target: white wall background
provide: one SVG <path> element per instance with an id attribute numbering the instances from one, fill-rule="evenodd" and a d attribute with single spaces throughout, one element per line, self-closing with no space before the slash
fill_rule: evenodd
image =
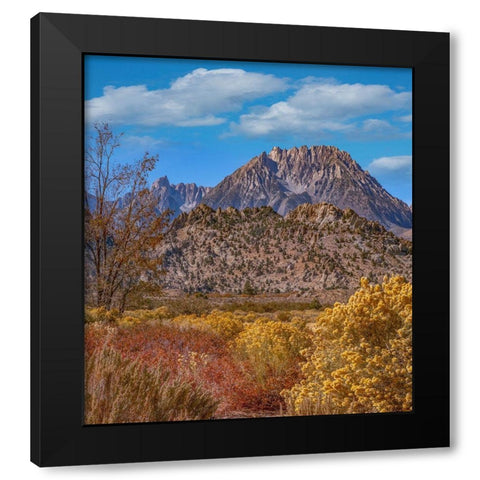
<path id="1" fill-rule="evenodd" d="M 480 31 L 474 2 L 463 0 L 452 1 L 408 0 L 393 2 L 378 0 L 320 2 L 301 0 L 287 2 L 252 0 L 231 1 L 195 0 L 156 1 L 140 0 L 24 1 L 3 3 L 0 32 L 1 40 L 0 139 L 1 251 L 0 368 L 0 476 L 5 479 L 28 478 L 138 478 L 253 479 L 266 477 L 270 479 L 311 478 L 359 479 L 478 478 L 480 389 L 479 360 L 480 343 L 479 286 L 479 264 L 480 184 L 479 123 Z M 324 455 L 106 466 L 40 469 L 29 462 L 29 102 L 29 18 L 40 11 L 215 20 L 439 31 L 451 31 L 451 99 L 452 253 L 451 310 L 452 342 L 452 448 L 439 450 Z M 435 165 L 432 163 L 432 181 L 435 181 Z"/>

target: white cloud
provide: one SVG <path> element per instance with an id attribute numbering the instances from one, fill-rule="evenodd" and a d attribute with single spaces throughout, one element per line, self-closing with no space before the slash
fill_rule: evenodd
<path id="1" fill-rule="evenodd" d="M 121 138 L 122 143 L 126 143 L 128 146 L 132 146 L 145 148 L 145 147 L 149 148 L 163 146 L 169 143 L 166 140 L 152 137 L 147 135 L 143 136 L 127 135 Z"/>
<path id="2" fill-rule="evenodd" d="M 347 128 L 345 128 L 345 132 L 351 139 L 358 140 L 366 139 L 370 141 L 375 140 L 381 140 L 397 138 L 408 138 L 411 136 L 411 132 L 402 130 L 388 121 L 374 118 L 370 118 L 359 122 L 349 123 Z"/>
<path id="3" fill-rule="evenodd" d="M 367 169 L 371 174 L 380 176 L 383 175 L 396 174 L 394 175 L 402 174 L 406 174 L 410 175 L 412 172 L 412 155 L 402 155 L 398 156 L 382 157 L 375 159 L 368 165 Z"/>
<path id="4" fill-rule="evenodd" d="M 241 115 L 238 123 L 232 122 L 231 127 L 231 134 L 243 134 L 249 136 L 259 136 L 276 134 L 341 132 L 352 135 L 375 133 L 393 134 L 395 130 L 387 121 L 373 118 L 361 121 L 357 120 L 365 116 L 369 116 L 391 111 L 411 109 L 411 92 L 396 92 L 386 85 L 348 84 L 336 83 L 330 80 L 322 81 L 308 79 L 303 84 L 294 94 L 284 101 L 275 103 L 270 106 L 256 107 L 247 114 Z"/>
<path id="5" fill-rule="evenodd" d="M 247 72 L 241 69 L 220 69 L 208 70 L 204 68 L 198 68 L 190 73 L 173 81 L 169 88 L 150 90 L 144 85 L 118 87 L 106 86 L 102 96 L 86 101 L 86 122 L 105 121 L 115 124 L 123 124 L 147 126 L 169 125 L 184 126 L 207 126 L 220 124 L 226 121 L 219 114 L 239 110 L 244 103 L 288 88 L 287 81 L 269 74 Z"/>
<path id="6" fill-rule="evenodd" d="M 408 123 L 411 122 L 412 122 L 412 114 L 408 114 L 410 115 L 405 115 L 398 118 L 399 121 Z"/>
<path id="7" fill-rule="evenodd" d="M 368 119 L 362 122 L 362 130 L 366 132 L 376 132 L 384 130 L 390 130 L 392 127 L 390 123 L 384 120 L 376 119 Z"/>

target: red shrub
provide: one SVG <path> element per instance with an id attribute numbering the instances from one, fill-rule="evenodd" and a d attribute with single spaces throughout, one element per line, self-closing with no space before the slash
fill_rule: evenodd
<path id="1" fill-rule="evenodd" d="M 215 333 L 192 328 L 183 329 L 176 326 L 161 324 L 145 324 L 129 327 L 122 327 L 91 324 L 85 326 L 85 349 L 87 360 L 92 353 L 106 345 L 118 352 L 124 358 L 141 362 L 147 366 L 167 371 L 172 378 L 178 378 L 211 393 L 212 397 L 220 401 L 215 418 L 249 417 L 279 414 L 284 405 L 279 392 L 286 388 L 290 388 L 299 381 L 299 370 L 291 371 L 282 376 L 270 377 L 265 385 L 258 384 L 254 371 L 254 366 L 233 356 L 230 346 Z"/>

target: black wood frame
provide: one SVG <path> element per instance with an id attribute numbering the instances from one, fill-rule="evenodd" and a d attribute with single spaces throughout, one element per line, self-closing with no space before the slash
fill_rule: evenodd
<path id="1" fill-rule="evenodd" d="M 31 163 L 31 227 L 32 243 L 31 260 L 31 460 L 40 466 L 268 455 L 449 446 L 449 34 L 441 33 L 137 18 L 110 17 L 41 13 L 31 20 Z M 414 101 L 413 146 L 414 170 L 414 409 L 412 413 L 248 419 L 99 426 L 84 426 L 82 421 L 83 387 L 82 197 L 83 183 L 83 54 L 102 54 L 404 67 L 413 68 Z"/>

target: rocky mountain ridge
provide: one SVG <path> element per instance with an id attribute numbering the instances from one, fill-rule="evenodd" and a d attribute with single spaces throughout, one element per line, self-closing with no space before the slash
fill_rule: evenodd
<path id="1" fill-rule="evenodd" d="M 269 206 L 280 215 L 284 216 L 301 204 L 330 203 L 342 209 L 351 208 L 360 216 L 379 222 L 397 235 L 411 239 L 412 215 L 412 208 L 388 192 L 346 152 L 332 146 L 293 147 L 288 150 L 275 147 L 268 153 L 263 152 L 226 177 L 214 187 L 198 186 L 194 183 L 171 184 L 166 176 L 159 178 L 152 184 L 151 191 L 157 200 L 159 212 L 169 209 L 173 212 L 173 218 L 203 203 L 215 209 L 233 207 L 240 210 L 251 207 Z"/>
<path id="2" fill-rule="evenodd" d="M 188 213 L 182 213 L 175 219 L 166 235 L 159 253 L 163 255 L 166 269 L 165 288 L 193 292 L 241 293 L 247 279 L 258 292 L 272 293 L 297 292 L 306 296 L 331 294 L 334 299 L 345 298 L 356 289 L 362 276 L 368 277 L 373 281 L 381 281 L 384 275 L 400 274 L 411 280 L 412 242 L 398 238 L 378 223 L 359 216 L 351 209 L 342 209 L 327 203 L 299 205 L 283 217 L 271 207 L 256 207 L 239 210 L 233 207 L 213 209 L 203 203 Z"/>
<path id="3" fill-rule="evenodd" d="M 151 188 L 151 192 L 155 197 L 157 201 L 157 208 L 160 213 L 168 209 L 173 212 L 173 216 L 177 216 L 183 212 L 188 212 L 201 203 L 205 195 L 210 191 L 210 187 L 197 186 L 195 183 L 185 183 L 171 184 L 166 176 L 163 176 L 153 182 Z"/>
<path id="4" fill-rule="evenodd" d="M 223 180 L 203 197 L 202 202 L 215 209 L 219 207 L 224 208 L 231 206 L 240 210 L 249 207 L 270 206 L 281 215 L 285 215 L 299 205 L 306 203 L 314 204 L 324 202 L 332 204 L 342 209 L 351 207 L 358 214 L 368 219 L 377 221 L 389 229 L 397 227 L 408 229 L 412 226 L 412 211 L 407 204 L 391 195 L 346 152 L 332 146 L 293 147 L 288 150 L 275 147 L 268 153 L 264 152 L 252 159 Z"/>

